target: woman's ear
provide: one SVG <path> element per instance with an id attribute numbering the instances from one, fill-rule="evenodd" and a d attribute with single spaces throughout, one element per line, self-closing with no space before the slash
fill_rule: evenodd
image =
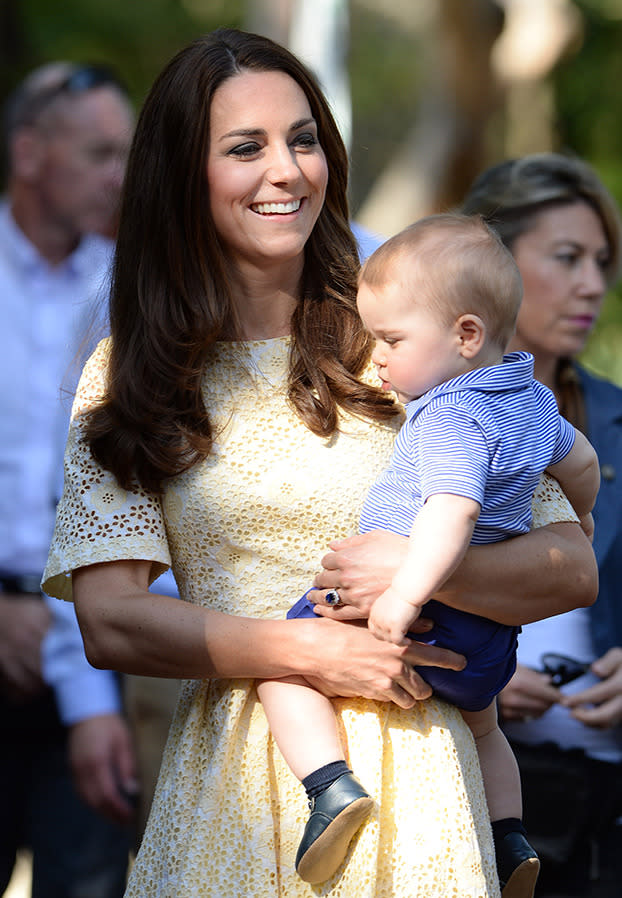
<path id="1" fill-rule="evenodd" d="M 481 317 L 472 313 L 465 313 L 458 318 L 455 325 L 456 333 L 459 343 L 459 352 L 462 357 L 466 359 L 472 359 L 476 357 L 483 348 L 486 338 L 486 325 Z"/>

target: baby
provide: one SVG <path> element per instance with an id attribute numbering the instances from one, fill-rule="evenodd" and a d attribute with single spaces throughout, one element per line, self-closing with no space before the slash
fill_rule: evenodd
<path id="1" fill-rule="evenodd" d="M 369 491 L 361 516 L 361 530 L 386 529 L 409 536 L 407 554 L 388 589 L 374 602 L 367 625 L 378 638 L 406 645 L 409 629 L 422 612 L 435 623 L 431 631 L 415 636 L 466 655 L 467 665 L 461 672 L 427 667 L 418 670 L 437 695 L 459 707 L 475 738 L 493 827 L 499 875 L 505 895 L 532 896 L 540 865 L 522 827 L 520 780 L 516 760 L 497 722 L 496 696 L 515 672 L 518 628 L 507 626 L 445 606 L 432 597 L 461 562 L 469 545 L 500 541 L 530 530 L 532 496 L 543 470 L 557 477 L 580 519 L 589 516 L 600 484 L 597 456 L 586 438 L 559 415 L 554 394 L 533 378 L 533 359 L 528 353 L 503 354 L 513 333 L 522 295 L 522 281 L 512 256 L 481 218 L 443 213 L 423 219 L 384 243 L 366 262 L 360 275 L 357 302 L 363 323 L 376 341 L 372 357 L 384 390 L 393 390 L 406 408 L 406 419 L 397 437 L 391 464 Z M 308 882 L 320 882 L 332 875 L 345 857 L 350 840 L 372 808 L 372 800 L 347 767 L 330 701 L 300 679 L 262 681 L 257 688 L 275 738 L 290 768 L 307 789 L 312 810 L 296 858 L 297 872 Z M 313 607 L 304 595 L 287 616 L 313 616 Z"/>

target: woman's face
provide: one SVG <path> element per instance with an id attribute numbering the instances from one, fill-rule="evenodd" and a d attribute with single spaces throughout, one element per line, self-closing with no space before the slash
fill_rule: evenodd
<path id="1" fill-rule="evenodd" d="M 243 71 L 222 84 L 213 97 L 210 121 L 210 147 L 207 163 L 207 174 L 211 212 L 217 232 L 238 267 L 250 266 L 264 268 L 302 258 L 305 246 L 323 206 L 328 178 L 327 161 L 318 140 L 317 127 L 304 92 L 292 78 L 283 72 L 259 72 Z"/>
<path id="2" fill-rule="evenodd" d="M 581 351 L 598 317 L 606 287 L 605 267 L 609 258 L 609 250 L 601 220 L 592 208 L 583 201 L 547 209 L 538 214 L 531 229 L 515 240 L 512 251 L 523 279 L 524 296 L 518 317 L 516 335 L 511 344 L 512 349 L 523 349 L 533 353 L 536 359 L 572 357 Z"/>

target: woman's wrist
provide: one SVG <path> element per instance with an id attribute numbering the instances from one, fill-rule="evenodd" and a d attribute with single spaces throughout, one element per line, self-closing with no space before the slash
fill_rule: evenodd
<path id="1" fill-rule="evenodd" d="M 319 620 L 268 620 L 219 614 L 219 619 L 206 629 L 207 639 L 206 650 L 211 662 L 208 677 L 229 678 L 249 678 L 272 679 L 290 676 L 311 674 L 317 667 L 316 659 L 320 649 L 316 633 Z"/>

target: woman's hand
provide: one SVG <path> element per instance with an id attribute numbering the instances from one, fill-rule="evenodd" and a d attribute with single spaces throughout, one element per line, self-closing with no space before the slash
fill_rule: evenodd
<path id="1" fill-rule="evenodd" d="M 522 721 L 542 716 L 552 705 L 562 700 L 562 695 L 558 689 L 551 684 L 549 675 L 523 666 L 519 664 L 514 675 L 508 684 L 498 696 L 498 702 L 501 719 L 508 721 Z"/>
<path id="2" fill-rule="evenodd" d="M 562 699 L 562 704 L 570 710 L 573 717 L 588 726 L 604 729 L 612 728 L 622 722 L 622 648 L 614 647 L 591 665 L 591 669 L 602 681 L 573 695 L 565 695 Z"/>
<path id="3" fill-rule="evenodd" d="M 341 620 L 367 619 L 375 599 L 388 588 L 396 571 L 406 554 L 408 545 L 408 538 L 387 531 L 376 530 L 361 534 L 330 542 L 331 551 L 321 559 L 323 570 L 315 577 L 314 584 L 318 591 L 309 594 L 310 600 L 317 603 L 316 611 L 319 615 Z M 344 606 L 332 607 L 325 603 L 325 591 L 337 589 Z M 424 624 L 423 629 L 430 628 Z"/>
<path id="4" fill-rule="evenodd" d="M 392 701 L 403 708 L 413 707 L 417 700 L 428 698 L 432 693 L 431 688 L 413 668 L 414 665 L 439 667 L 461 670 L 465 664 L 465 658 L 447 649 L 408 640 L 409 645 L 399 646 L 376 639 L 361 621 L 346 625 L 325 621 L 301 621 L 288 621 L 289 627 L 308 625 L 307 633 L 312 642 L 300 654 L 301 672 L 316 689 L 328 696 L 359 696 L 381 701 Z M 311 656 L 314 660 L 314 670 L 306 670 Z"/>

